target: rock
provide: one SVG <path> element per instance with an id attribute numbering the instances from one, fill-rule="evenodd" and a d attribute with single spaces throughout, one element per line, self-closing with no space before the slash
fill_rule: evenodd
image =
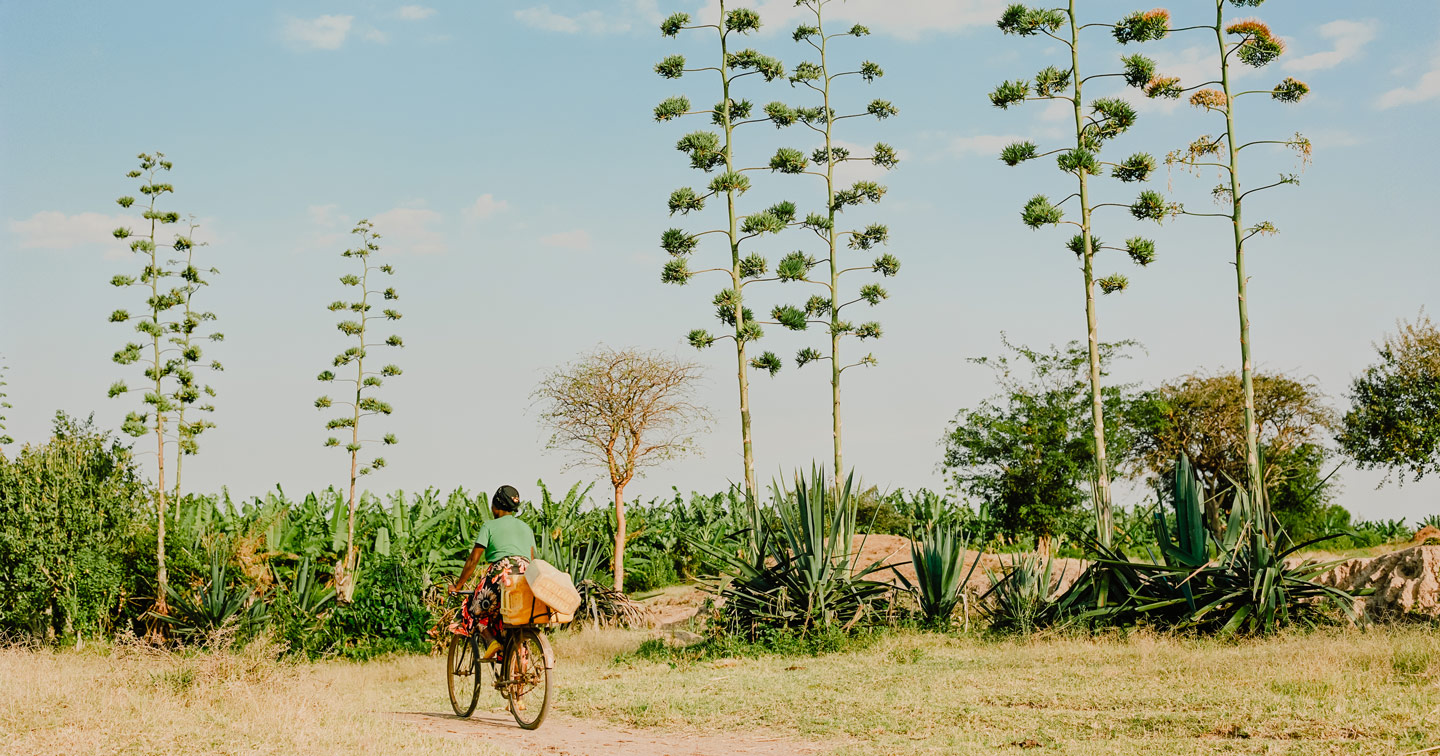
<path id="1" fill-rule="evenodd" d="M 1405 617 L 1440 618 L 1440 545 L 1419 545 L 1376 557 L 1352 559 L 1341 563 L 1316 578 L 1316 582 L 1352 592 L 1373 588 L 1374 594 L 1357 599 L 1357 608 L 1362 608 L 1371 620 L 1399 619 Z"/>

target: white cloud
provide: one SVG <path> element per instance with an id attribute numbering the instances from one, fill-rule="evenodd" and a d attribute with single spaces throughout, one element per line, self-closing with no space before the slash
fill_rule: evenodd
<path id="1" fill-rule="evenodd" d="M 1440 97 L 1440 51 L 1431 58 L 1429 68 L 1413 87 L 1399 87 L 1383 93 L 1376 104 L 1382 110 L 1400 106 L 1419 103 Z"/>
<path id="2" fill-rule="evenodd" d="M 443 217 L 440 213 L 420 206 L 420 202 L 416 201 L 381 213 L 371 217 L 375 232 L 381 235 L 381 246 L 384 251 L 420 254 L 438 254 L 446 251 L 449 247 L 443 235 L 431 226 L 441 221 Z"/>
<path id="3" fill-rule="evenodd" d="M 413 21 L 426 19 L 435 14 L 436 10 L 433 8 L 417 5 L 406 5 L 400 7 L 396 13 L 397 17 L 403 20 Z"/>
<path id="4" fill-rule="evenodd" d="M 389 35 L 378 29 L 371 27 L 364 30 L 361 35 L 364 40 L 377 43 L 384 44 L 389 41 Z"/>
<path id="5" fill-rule="evenodd" d="M 7 228 L 19 248 L 58 251 L 91 248 L 103 249 L 106 259 L 127 259 L 130 255 L 129 242 L 115 239 L 113 231 L 122 227 L 131 229 L 133 233 L 149 233 L 149 225 L 135 214 L 108 214 L 93 212 L 83 212 L 71 215 L 58 211 L 40 211 L 23 220 L 8 220 Z M 188 233 L 189 219 L 182 219 L 178 224 L 159 226 L 157 232 L 157 243 L 166 243 L 176 235 Z M 196 219 L 196 241 L 204 243 L 214 243 L 217 238 L 210 227 L 214 225 L 212 219 Z"/>
<path id="6" fill-rule="evenodd" d="M 1023 137 L 1012 135 L 972 135 L 951 137 L 945 147 L 945 154 L 960 158 L 976 155 L 997 158 L 1001 149 L 1015 142 L 1023 141 Z"/>
<path id="7" fill-rule="evenodd" d="M 1287 71 L 1303 72 L 1328 69 L 1357 56 L 1363 51 L 1364 47 L 1376 37 L 1379 24 L 1373 20 L 1347 20 L 1341 19 L 1319 26 L 1319 35 L 1333 42 L 1333 50 L 1315 53 L 1287 60 L 1282 66 Z"/>
<path id="8" fill-rule="evenodd" d="M 504 212 L 510 208 L 507 200 L 497 200 L 491 192 L 482 195 L 471 205 L 464 209 L 463 213 L 467 218 L 476 219 L 486 219 L 497 213 Z"/>
<path id="9" fill-rule="evenodd" d="M 585 251 L 591 249 L 591 238 L 588 232 L 583 230 L 576 230 L 572 231 L 560 232 L 542 236 L 539 240 L 542 245 L 546 246 L 579 251 Z"/>
<path id="10" fill-rule="evenodd" d="M 553 12 L 547 4 L 515 11 L 514 17 L 526 25 L 545 31 L 573 34 L 583 32 L 593 34 L 603 34 L 629 31 L 631 23 L 620 14 L 607 13 L 599 11 L 587 11 L 572 16 Z"/>
<path id="11" fill-rule="evenodd" d="M 844 4 L 832 3 L 826 6 L 827 31 L 842 24 L 860 23 L 877 32 L 911 40 L 927 33 L 954 33 L 969 27 L 993 24 L 1007 4 L 1007 0 L 890 0 L 886 2 Z M 808 9 L 795 6 L 794 0 L 740 0 L 735 6 L 754 8 L 760 12 L 763 23 L 762 32 L 768 33 L 783 32 L 788 34 L 798 22 L 814 17 Z M 707 2 L 697 16 L 705 23 L 714 23 L 718 12 Z"/>
<path id="12" fill-rule="evenodd" d="M 282 38 L 295 47 L 303 49 L 332 50 L 339 49 L 343 44 L 351 28 L 354 17 L 350 15 L 322 15 L 312 19 L 303 19 L 292 17 L 286 17 L 281 31 Z"/>

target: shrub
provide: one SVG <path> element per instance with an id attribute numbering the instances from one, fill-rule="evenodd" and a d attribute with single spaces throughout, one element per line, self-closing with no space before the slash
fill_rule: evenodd
<path id="1" fill-rule="evenodd" d="M 97 430 L 90 419 L 82 422 L 57 412 L 52 438 L 41 446 L 25 445 L 12 460 L 0 455 L 0 566 L 0 632 L 22 636 L 64 638 L 112 633 L 138 614 L 130 602 L 149 590 L 149 567 L 137 547 L 147 526 L 148 494 L 128 448 L 109 433 Z"/>

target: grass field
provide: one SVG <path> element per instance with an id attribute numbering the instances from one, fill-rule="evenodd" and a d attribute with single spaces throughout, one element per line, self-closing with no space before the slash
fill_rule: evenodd
<path id="1" fill-rule="evenodd" d="M 1440 637 L 1434 629 L 1414 627 L 1359 631 L 1326 631 L 1235 643 L 1144 634 L 1100 640 L 1056 637 L 1014 642 L 902 632 L 859 650 L 818 657 L 768 657 L 672 663 L 640 660 L 628 655 L 646 635 L 628 632 L 587 633 L 557 637 L 561 690 L 558 711 L 602 725 L 684 732 L 751 732 L 818 743 L 835 754 L 960 753 L 1158 754 L 1397 754 L 1440 745 Z M 458 752 L 442 735 L 396 718 L 395 713 L 448 711 L 439 658 L 400 657 L 367 663 L 285 664 L 262 646 L 239 653 L 161 654 L 123 645 L 76 651 L 0 650 L 0 752 L 19 754 L 267 753 L 309 755 L 364 750 L 371 754 L 448 754 Z M 475 737 L 466 753 L 505 753 Z"/>

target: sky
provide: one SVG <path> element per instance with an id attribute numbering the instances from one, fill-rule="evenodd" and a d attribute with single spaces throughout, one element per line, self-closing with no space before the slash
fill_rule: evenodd
<path id="1" fill-rule="evenodd" d="M 665 200 L 674 188 L 705 184 L 673 143 L 706 122 L 655 123 L 653 105 L 673 94 L 718 101 L 713 78 L 660 79 L 651 67 L 672 52 L 704 62 L 717 52 L 698 31 L 663 39 L 657 22 L 675 10 L 706 17 L 713 3 L 651 0 L 512 2 L 23 3 L 0 0 L 0 360 L 9 367 L 7 425 L 18 444 L 45 440 L 57 409 L 117 429 L 136 399 L 105 397 L 111 382 L 139 374 L 110 360 L 130 334 L 107 315 L 139 303 L 108 281 L 139 266 L 110 230 L 135 221 L 113 200 L 136 191 L 135 154 L 158 149 L 174 162 L 168 207 L 198 219 L 202 253 L 220 272 L 203 295 L 226 338 L 208 353 L 227 367 L 214 377 L 217 423 L 185 466 L 186 489 L 252 496 L 279 485 L 292 494 L 346 483 L 348 455 L 328 448 L 316 376 L 346 344 L 325 305 L 342 296 L 349 228 L 362 217 L 374 222 L 399 295 L 402 375 L 382 389 L 395 414 L 371 427 L 400 437 L 369 485 L 378 490 L 522 488 L 601 479 L 551 451 L 530 395 L 543 373 L 598 345 L 647 348 L 698 360 L 708 371 L 702 398 L 718 418 L 694 456 L 652 471 L 631 486 L 635 498 L 720 489 L 742 478 L 733 350 L 692 351 L 684 337 L 691 328 L 714 328 L 711 279 L 678 288 L 660 283 L 662 230 L 715 224 L 715 214 L 669 218 Z M 941 439 L 951 418 L 996 391 L 991 371 L 967 359 L 999 352 L 1003 339 L 1037 347 L 1084 338 L 1083 283 L 1063 229 L 1026 229 L 1018 211 L 1036 192 L 1063 198 L 1070 185 L 1047 160 L 1008 169 L 995 154 L 1015 137 L 1063 147 L 1069 114 L 1039 102 L 999 111 L 986 98 L 993 86 L 1069 60 L 1051 40 L 1003 36 L 993 23 L 1004 3 L 987 0 L 852 0 L 832 4 L 836 23 L 866 22 L 875 35 L 837 45 L 841 60 L 879 62 L 887 74 L 872 84 L 846 80 L 838 109 L 859 109 L 878 96 L 899 107 L 897 118 L 845 120 L 837 135 L 848 145 L 893 144 L 901 154 L 884 202 L 847 220 L 888 223 L 901 270 L 874 314 L 886 337 L 848 350 L 876 355 L 878 366 L 845 373 L 845 456 L 861 478 L 884 489 L 944 488 Z M 1285 75 L 1305 79 L 1314 93 L 1297 106 L 1255 97 L 1242 100 L 1242 139 L 1284 139 L 1299 131 L 1315 143 L 1299 184 L 1253 195 L 1246 213 L 1281 230 L 1249 245 L 1250 306 L 1256 367 L 1313 379 L 1342 412 L 1347 388 L 1398 320 L 1440 312 L 1440 232 L 1433 185 L 1440 159 L 1431 147 L 1440 106 L 1440 4 L 1415 0 L 1365 5 L 1335 0 L 1276 0 L 1251 10 L 1288 43 L 1283 58 L 1237 83 L 1266 89 Z M 1116 368 L 1114 380 L 1150 385 L 1194 371 L 1235 371 L 1239 362 L 1231 241 L 1225 221 L 1195 218 L 1142 226 L 1122 212 L 1097 217 L 1097 235 L 1117 241 L 1142 232 L 1157 242 L 1157 262 L 1141 270 L 1113 251 L 1098 268 L 1128 275 L 1130 290 L 1100 301 L 1100 338 L 1138 340 L 1146 351 Z M 789 364 L 776 377 L 752 376 L 756 462 L 762 482 L 830 457 L 828 370 Z M 1381 474 L 1344 468 L 1339 502 L 1365 520 L 1440 513 L 1440 479 L 1381 487 Z M 1105 154 L 1166 153 L 1225 127 L 1219 118 L 1179 103 L 1139 103 L 1140 121 Z M 1185 32 L 1142 48 L 1166 71 L 1196 82 L 1213 60 L 1213 36 Z M 788 33 L 800 19 L 789 0 L 762 0 L 763 29 L 748 42 L 792 66 L 807 58 Z M 747 212 L 787 197 L 807 212 L 824 202 L 822 188 L 801 178 L 756 174 Z M 740 162 L 759 165 L 781 144 L 813 149 L 809 134 L 758 125 L 736 135 Z M 1301 170 L 1289 152 L 1264 147 L 1245 154 L 1242 178 L 1249 187 Z M 1159 170 L 1152 187 L 1203 211 L 1215 178 Z M 1081 65 L 1091 72 L 1116 71 L 1123 49 L 1098 27 L 1085 31 Z M 805 90 L 747 77 L 739 86 L 745 99 L 805 104 Z M 746 289 L 758 312 L 799 298 L 795 288 L 773 283 Z M 787 358 L 817 339 L 772 328 L 760 345 Z M 1095 22 L 1113 22 L 1134 7 L 1102 0 L 1081 7 Z M 773 260 L 804 243 L 794 231 L 755 247 Z M 1210 20 L 1206 1 L 1173 8 L 1176 27 Z M 1134 187 L 1100 181 L 1100 201 L 1129 202 Z M 702 245 L 696 259 L 723 259 L 724 249 Z M 1102 78 L 1088 92 L 1119 93 Z"/>

